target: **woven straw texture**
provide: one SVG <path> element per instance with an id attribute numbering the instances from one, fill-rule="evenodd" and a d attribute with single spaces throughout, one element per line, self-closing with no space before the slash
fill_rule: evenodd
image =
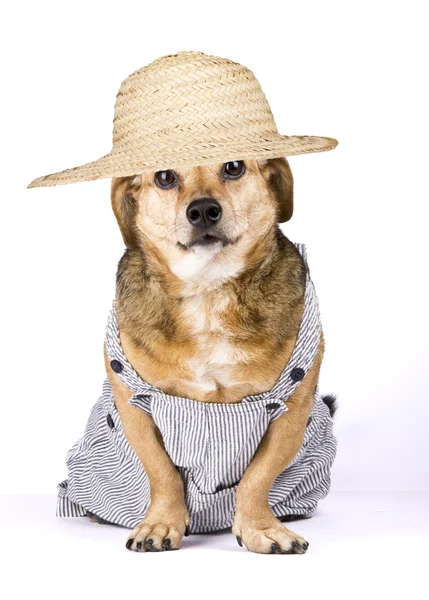
<path id="1" fill-rule="evenodd" d="M 112 151 L 94 162 L 35 179 L 28 187 L 51 186 L 104 178 L 128 176 L 146 172 L 247 159 L 274 158 L 329 150 L 337 147 L 337 140 L 326 137 L 279 135 L 268 101 L 252 71 L 233 61 L 199 52 L 184 51 L 159 58 L 131 75 L 123 81 L 116 98 L 114 113 Z"/>

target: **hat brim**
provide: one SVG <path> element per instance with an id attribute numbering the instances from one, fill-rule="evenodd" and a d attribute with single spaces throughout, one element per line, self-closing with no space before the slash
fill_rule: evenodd
<path id="1" fill-rule="evenodd" d="M 46 175 L 33 180 L 27 187 L 44 187 L 69 184 L 84 181 L 91 181 L 106 178 L 126 177 L 147 172 L 204 165 L 216 162 L 225 162 L 237 160 L 273 158 L 333 150 L 338 144 L 338 140 L 327 137 L 305 136 L 285 136 L 279 135 L 269 139 L 265 139 L 242 143 L 230 142 L 207 144 L 196 144 L 191 147 L 183 147 L 172 152 L 140 156 L 134 151 L 122 151 L 114 150 L 108 154 L 96 160 L 77 167 Z"/>

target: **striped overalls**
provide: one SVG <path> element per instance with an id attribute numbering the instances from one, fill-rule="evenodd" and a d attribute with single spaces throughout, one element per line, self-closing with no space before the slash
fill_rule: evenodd
<path id="1" fill-rule="evenodd" d="M 152 416 L 162 435 L 166 451 L 183 478 L 186 503 L 190 518 L 190 533 L 207 532 L 231 527 L 235 511 L 235 490 L 271 422 L 288 411 L 287 401 L 297 388 L 314 361 L 320 340 L 321 326 L 317 297 L 309 272 L 304 244 L 296 244 L 307 267 L 304 311 L 297 340 L 289 361 L 272 389 L 257 395 L 244 397 L 239 403 L 206 403 L 170 395 L 144 381 L 127 360 L 121 347 L 114 301 L 109 315 L 106 333 L 106 350 L 113 369 L 133 393 L 129 402 Z M 144 519 L 150 500 L 149 481 L 140 461 L 125 438 L 110 383 L 106 377 L 101 396 L 93 407 L 83 435 L 67 453 L 68 478 L 58 485 L 57 517 L 85 516 L 89 511 L 109 522 L 133 528 Z M 336 440 L 332 431 L 332 419 L 327 405 L 322 401 L 317 384 L 312 409 L 300 451 L 285 470 L 277 476 L 269 495 L 269 503 L 274 514 L 279 518 L 293 516 L 309 517 L 314 513 L 319 499 L 326 497 L 330 484 L 330 472 L 336 451 Z"/>

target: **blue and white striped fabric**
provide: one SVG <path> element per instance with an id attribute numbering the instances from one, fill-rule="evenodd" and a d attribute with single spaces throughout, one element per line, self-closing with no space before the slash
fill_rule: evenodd
<path id="1" fill-rule="evenodd" d="M 305 245 L 296 244 L 307 266 L 307 275 L 304 311 L 295 347 L 289 361 L 272 389 L 260 394 L 246 397 L 237 403 L 203 403 L 191 399 L 169 395 L 142 380 L 125 356 L 121 347 L 114 301 L 109 316 L 106 332 L 106 348 L 109 360 L 119 362 L 122 370 L 117 374 L 133 393 L 129 402 L 152 416 L 163 437 L 165 448 L 183 478 L 191 533 L 207 532 L 231 527 L 235 511 L 235 490 L 271 422 L 288 411 L 287 402 L 313 363 L 320 340 L 321 326 L 318 301 L 308 268 Z M 133 528 L 144 519 L 150 500 L 149 481 L 140 461 L 125 438 L 109 380 L 105 379 L 102 395 L 93 407 L 83 435 L 67 453 L 68 478 L 58 485 L 57 517 L 85 516 L 89 511 L 109 522 Z M 336 440 L 332 431 L 332 419 L 328 407 L 322 400 L 317 385 L 313 406 L 302 445 L 296 457 L 276 479 L 269 495 L 269 503 L 276 517 L 312 516 L 320 499 L 327 495 L 330 485 L 330 472 L 336 451 Z"/>

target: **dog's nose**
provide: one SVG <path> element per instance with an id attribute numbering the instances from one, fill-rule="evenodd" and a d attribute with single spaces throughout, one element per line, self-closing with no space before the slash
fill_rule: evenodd
<path id="1" fill-rule="evenodd" d="M 216 200 L 209 198 L 204 198 L 195 200 L 189 204 L 186 211 L 186 215 L 189 222 L 194 226 L 202 229 L 209 228 L 216 224 L 221 219 L 222 211 L 222 207 Z"/>

